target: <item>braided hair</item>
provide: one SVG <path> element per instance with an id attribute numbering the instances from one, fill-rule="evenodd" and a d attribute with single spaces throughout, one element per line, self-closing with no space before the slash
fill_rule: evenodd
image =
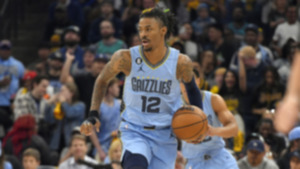
<path id="1" fill-rule="evenodd" d="M 165 39 L 168 39 L 171 35 L 174 30 L 174 28 L 176 20 L 174 14 L 173 15 L 170 11 L 170 9 L 165 9 L 158 7 L 154 7 L 156 8 L 150 8 L 143 10 L 140 16 L 140 20 L 142 18 L 154 18 L 160 21 L 162 25 L 167 27 L 167 32 L 165 36 Z"/>

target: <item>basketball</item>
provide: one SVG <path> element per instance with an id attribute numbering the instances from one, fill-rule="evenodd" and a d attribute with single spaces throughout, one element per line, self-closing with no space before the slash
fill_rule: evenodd
<path id="1" fill-rule="evenodd" d="M 208 131 L 208 123 L 207 118 L 204 112 L 199 108 L 195 106 L 190 105 L 186 105 L 178 109 L 175 113 L 172 120 L 172 126 L 174 134 L 180 139 L 182 140 L 189 141 L 193 141 L 199 138 Z"/>

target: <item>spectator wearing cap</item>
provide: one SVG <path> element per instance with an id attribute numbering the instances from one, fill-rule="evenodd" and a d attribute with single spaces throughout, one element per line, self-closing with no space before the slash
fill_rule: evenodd
<path id="1" fill-rule="evenodd" d="M 290 168 L 293 169 L 300 169 L 300 151 L 298 150 L 295 151 L 290 154 Z"/>
<path id="2" fill-rule="evenodd" d="M 281 169 L 290 169 L 289 163 L 290 159 L 290 153 L 296 151 L 300 149 L 300 127 L 296 127 L 290 131 L 288 135 L 289 143 L 289 147 L 284 150 L 281 154 L 282 154 L 281 158 L 278 160 L 278 164 L 280 168 Z"/>
<path id="3" fill-rule="evenodd" d="M 84 68 L 84 64 L 83 59 L 84 51 L 79 44 L 80 42 L 80 28 L 76 26 L 70 26 L 65 29 L 64 38 L 64 45 L 66 45 L 59 50 L 63 56 L 63 62 L 65 59 L 67 51 L 68 52 L 74 53 L 75 57 L 72 67 L 75 67 L 71 69 L 82 69 Z M 73 73 L 72 71 L 71 73 Z"/>
<path id="4" fill-rule="evenodd" d="M 24 67 L 22 63 L 11 55 L 11 51 L 12 45 L 10 41 L 8 40 L 1 40 L 0 43 L 0 110 L 1 108 L 3 113 L 4 112 L 1 117 L 3 120 L 8 122 L 10 118 L 9 117 L 11 114 L 10 104 L 11 99 L 16 93 L 18 91 L 20 80 L 23 78 L 24 74 Z M 4 126 L 6 131 L 10 126 L 11 124 L 8 124 Z"/>
<path id="5" fill-rule="evenodd" d="M 79 74 L 76 75 L 72 77 L 70 74 L 70 71 L 72 63 L 75 57 L 72 53 L 67 53 L 66 56 L 66 60 L 63 66 L 63 69 L 60 78 L 60 82 L 64 84 L 70 82 L 75 82 L 78 88 L 79 94 L 80 92 L 79 100 L 84 102 L 86 106 L 86 115 L 88 115 L 89 109 L 91 102 L 91 100 L 94 84 L 97 77 L 101 72 L 106 64 L 108 60 L 104 58 L 95 58 L 91 66 L 90 72 Z"/>
<path id="6" fill-rule="evenodd" d="M 271 65 L 273 61 L 274 58 L 270 49 L 260 44 L 259 43 L 259 28 L 254 24 L 248 24 L 245 31 L 244 42 L 242 43 L 241 48 L 247 45 L 252 46 L 255 50 L 256 51 L 256 55 L 255 55 L 258 62 L 263 62 L 264 65 Z M 233 57 L 230 64 L 230 68 L 234 70 L 237 70 L 238 68 L 238 53 L 236 53 Z"/>
<path id="7" fill-rule="evenodd" d="M 0 165 L 1 167 L 0 168 L 7 169 L 13 169 L 12 164 L 9 162 L 5 160 L 5 156 L 3 151 L 2 148 L 2 143 L 0 139 Z"/>
<path id="8" fill-rule="evenodd" d="M 193 29 L 195 30 L 195 35 L 197 36 L 201 36 L 206 28 L 211 24 L 216 23 L 216 20 L 212 17 L 209 14 L 209 7 L 206 3 L 202 3 L 198 5 L 197 10 L 197 15 L 198 15 L 195 21 L 192 22 Z"/>
<path id="9" fill-rule="evenodd" d="M 60 89 L 62 85 L 60 81 L 59 80 L 60 76 L 62 72 L 62 69 L 64 62 L 63 54 L 59 51 L 57 51 L 53 53 L 49 56 L 49 60 L 48 62 L 49 66 L 47 71 L 47 75 L 49 78 L 50 84 L 47 90 L 47 93 L 51 96 L 60 91 Z"/>
<path id="10" fill-rule="evenodd" d="M 39 74 L 41 74 L 45 75 L 47 71 L 48 63 L 48 58 L 51 53 L 50 46 L 51 45 L 43 41 L 38 47 L 37 53 L 37 57 L 38 59 L 30 64 L 27 68 L 34 71 L 39 72 Z"/>
<path id="11" fill-rule="evenodd" d="M 238 161 L 238 165 L 240 169 L 279 169 L 276 163 L 272 160 L 265 158 L 265 148 L 263 142 L 259 140 L 253 140 L 249 142 L 247 146 L 247 155 L 243 158 Z"/>
<path id="12" fill-rule="evenodd" d="M 16 99 L 22 95 L 27 93 L 31 91 L 33 87 L 33 80 L 37 75 L 38 74 L 34 71 L 27 71 L 24 76 L 22 80 L 22 86 L 18 91 L 14 99 Z"/>
<path id="13" fill-rule="evenodd" d="M 99 29 L 100 23 L 104 20 L 110 20 L 113 25 L 114 29 L 115 27 L 114 35 L 115 37 L 120 38 L 122 34 L 122 21 L 118 17 L 114 15 L 113 10 L 113 4 L 108 0 L 104 0 L 100 6 L 101 16 L 100 14 L 99 18 L 95 19 L 90 26 L 90 29 L 88 35 L 88 42 L 91 43 L 95 43 L 102 39 L 102 35 L 100 33 Z"/>
<path id="14" fill-rule="evenodd" d="M 44 115 L 43 111 L 45 102 L 44 98 L 43 98 L 46 93 L 46 90 L 49 84 L 49 79 L 45 76 L 36 76 L 33 80 L 33 87 L 31 91 L 26 93 L 19 96 L 15 99 L 13 104 L 14 106 L 14 119 L 16 120 L 20 117 L 27 114 L 32 114 L 35 118 L 36 122 L 39 124 L 40 120 L 44 119 Z"/>
<path id="15" fill-rule="evenodd" d="M 209 26 L 208 31 L 208 37 L 209 41 L 208 45 L 203 46 L 204 50 L 210 50 L 214 52 L 215 56 L 217 56 L 217 66 L 225 67 L 228 68 L 230 61 L 234 53 L 238 48 L 237 44 L 233 43 L 230 41 L 225 40 L 223 37 L 223 26 L 220 24 L 213 24 Z"/>
<path id="16" fill-rule="evenodd" d="M 275 32 L 273 36 L 272 46 L 276 51 L 276 52 L 280 54 L 280 50 L 287 41 L 290 38 L 294 39 L 296 42 L 300 42 L 300 31 L 299 26 L 300 28 L 300 23 L 297 18 L 297 7 L 295 6 L 290 6 L 287 8 L 286 15 L 287 21 L 278 25 L 275 30 Z"/>
<path id="17" fill-rule="evenodd" d="M 109 59 L 110 59 L 113 54 L 114 53 L 118 50 L 127 48 L 126 44 L 122 40 L 115 37 L 114 36 L 115 29 L 113 24 L 111 21 L 107 20 L 103 20 L 100 24 L 100 30 L 102 38 L 103 39 L 96 43 L 97 49 L 97 54 L 103 54 L 107 55 Z"/>
<path id="18" fill-rule="evenodd" d="M 239 7 L 235 7 L 233 11 L 232 18 L 233 16 L 233 21 L 227 25 L 227 28 L 233 32 L 236 39 L 242 41 L 244 37 L 246 28 L 248 24 L 247 23 L 245 19 L 245 13 L 243 9 L 244 8 Z"/>
<path id="19" fill-rule="evenodd" d="M 81 28 L 83 26 L 84 22 L 84 17 L 82 9 L 80 5 L 77 1 L 67 0 L 57 0 L 57 2 L 53 2 L 55 3 L 51 4 L 49 14 L 49 20 L 50 22 L 54 20 L 56 16 L 55 15 L 55 11 L 58 9 L 64 10 L 67 12 L 66 19 L 71 23 L 69 24 L 75 25 Z"/>

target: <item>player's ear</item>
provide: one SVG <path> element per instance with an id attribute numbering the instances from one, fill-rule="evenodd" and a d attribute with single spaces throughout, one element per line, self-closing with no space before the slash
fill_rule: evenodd
<path id="1" fill-rule="evenodd" d="M 160 30 L 162 35 L 166 35 L 167 31 L 167 27 L 165 26 L 163 26 Z"/>

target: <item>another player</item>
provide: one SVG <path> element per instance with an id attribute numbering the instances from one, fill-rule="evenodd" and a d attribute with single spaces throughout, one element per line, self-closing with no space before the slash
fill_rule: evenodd
<path id="1" fill-rule="evenodd" d="M 97 119 L 99 116 L 97 111 L 105 93 L 108 81 L 122 71 L 126 76 L 123 99 L 125 106 L 122 116 L 123 121 L 120 126 L 121 136 L 123 145 L 122 160 L 123 169 L 173 169 L 175 165 L 175 161 L 177 152 L 177 142 L 171 131 L 171 123 L 172 117 L 175 112 L 182 104 L 180 90 L 180 81 L 184 81 L 189 98 L 194 102 L 190 103 L 202 108 L 201 95 L 194 80 L 192 63 L 188 56 L 181 54 L 176 50 L 166 45 L 166 39 L 169 37 L 174 26 L 174 16 L 167 10 L 163 10 L 159 8 L 151 8 L 143 11 L 138 25 L 139 35 L 143 45 L 134 47 L 129 50 L 120 50 L 115 53 L 110 61 L 96 80 L 89 117 L 81 126 L 81 132 L 86 135 L 90 135 L 95 125 L 98 131 L 100 123 Z"/>
<path id="2" fill-rule="evenodd" d="M 198 141 L 189 143 L 183 141 L 182 147 L 182 151 L 183 155 L 187 160 L 186 169 L 203 169 L 201 168 L 210 169 L 238 169 L 236 161 L 232 155 L 225 149 L 225 144 L 223 138 L 227 138 L 234 137 L 238 131 L 238 127 L 234 117 L 227 107 L 225 102 L 221 96 L 212 93 L 207 91 L 202 91 L 203 99 L 203 111 L 206 115 L 208 120 L 209 126 L 207 136 L 203 141 L 199 142 Z"/>

